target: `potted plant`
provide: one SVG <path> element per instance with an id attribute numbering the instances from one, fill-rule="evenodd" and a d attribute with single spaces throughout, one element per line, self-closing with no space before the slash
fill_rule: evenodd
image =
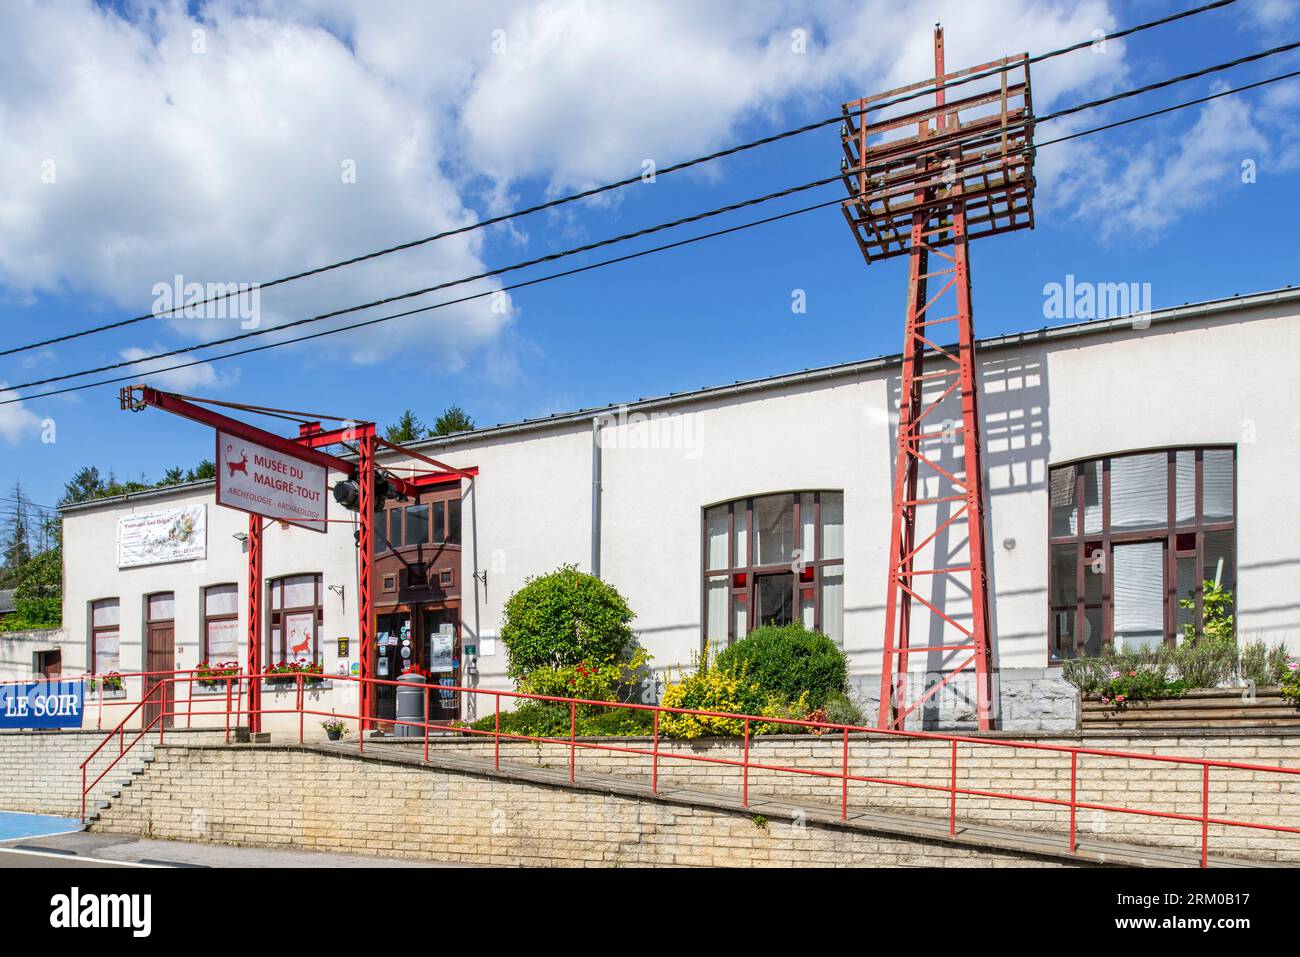
<path id="1" fill-rule="evenodd" d="M 88 690 L 93 691 L 98 687 L 99 682 L 102 682 L 104 691 L 113 692 L 122 691 L 124 687 L 124 680 L 122 675 L 117 672 L 109 672 L 97 678 L 93 677 L 89 679 L 87 684 Z"/>
<path id="2" fill-rule="evenodd" d="M 223 679 L 236 677 L 239 673 L 238 663 L 234 661 L 211 663 L 205 661 L 199 663 L 195 670 L 195 676 L 201 686 L 207 688 L 219 687 L 227 684 Z"/>
<path id="3" fill-rule="evenodd" d="M 325 721 L 321 721 L 321 725 L 325 730 L 330 741 L 337 741 L 341 740 L 342 736 L 349 733 L 349 729 L 345 723 L 336 718 Z"/>
<path id="4" fill-rule="evenodd" d="M 322 680 L 323 668 L 321 664 L 308 661 L 304 659 L 299 659 L 295 661 L 283 661 L 266 669 L 268 676 L 266 680 L 268 684 L 285 685 L 292 685 L 296 683 L 298 675 L 304 675 L 304 686 L 310 687 L 320 684 Z"/>

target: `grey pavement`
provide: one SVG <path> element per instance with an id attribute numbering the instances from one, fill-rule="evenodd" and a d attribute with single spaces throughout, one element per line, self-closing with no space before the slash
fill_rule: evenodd
<path id="1" fill-rule="evenodd" d="M 129 835 L 74 832 L 16 839 L 0 843 L 0 868 L 95 867 L 123 867 L 142 866 L 232 868 L 408 868 L 453 867 L 466 865 L 289 849 L 244 847 L 137 838 Z"/>

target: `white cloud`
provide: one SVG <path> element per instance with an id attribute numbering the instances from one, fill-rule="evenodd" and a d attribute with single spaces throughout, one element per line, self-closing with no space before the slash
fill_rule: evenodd
<path id="1" fill-rule="evenodd" d="M 131 368 L 140 381 L 169 390 L 185 392 L 200 389 L 210 391 L 223 389 L 235 384 L 239 378 L 238 370 L 227 367 L 220 371 L 213 365 L 207 362 L 167 371 L 153 371 L 187 363 L 191 360 L 182 355 L 171 359 L 147 360 Z M 155 343 L 151 348 L 130 347 L 121 351 L 120 355 L 123 360 L 135 360 L 164 350 Z"/>
<path id="2" fill-rule="evenodd" d="M 949 70 L 1016 52 L 1047 50 L 1119 25 L 1108 0 L 931 0 L 902 6 L 890 0 L 830 0 L 812 7 L 790 0 L 631 3 L 618 0 L 482 0 L 473 4 L 413 4 L 397 0 L 209 0 L 192 13 L 181 0 L 130 3 L 128 20 L 87 0 L 54 0 L 44 4 L 0 4 L 0 83 L 6 91 L 0 130 L 0 283 L 9 298 L 71 290 L 103 308 L 145 312 L 158 281 L 253 282 L 467 223 L 510 202 L 530 179 L 557 191 L 635 173 L 647 157 L 661 166 L 780 126 L 835 113 L 842 100 L 923 78 L 932 72 L 931 24 L 945 22 Z M 496 379 L 514 378 L 513 312 L 494 312 L 488 298 L 281 350 L 305 363 L 380 362 L 416 344 L 450 371 L 476 360 Z M 262 293 L 263 326 L 483 271 L 485 234 L 475 232 Z M 1109 91 L 1126 78 L 1123 43 L 1046 62 L 1034 70 L 1036 108 Z M 183 342 L 240 332 L 234 321 L 152 321 L 138 325 L 132 355 L 170 335 Z M 332 322 L 333 326 L 499 286 L 483 282 Z M 1052 148 L 1039 194 L 1048 197 L 1074 145 Z M 563 215 L 547 225 L 557 235 L 571 224 Z M 346 162 L 355 162 L 356 183 L 342 182 Z M 726 176 L 723 164 L 702 168 L 700 176 Z"/>
<path id="3" fill-rule="evenodd" d="M 0 119 L 0 277 L 12 291 L 79 291 L 132 311 L 147 311 L 153 285 L 176 274 L 202 282 L 253 282 L 463 224 L 472 218 L 440 166 L 444 156 L 443 127 L 403 90 L 365 68 L 338 38 L 319 26 L 236 13 L 225 1 L 204 5 L 201 23 L 172 2 L 144 8 L 138 24 L 79 0 L 0 8 L 0 32 L 6 52 L 0 63 L 6 106 Z M 264 321 L 271 323 L 482 271 L 481 236 L 450 239 L 342 272 L 263 293 Z M 435 321 L 391 326 L 380 336 L 352 337 L 343 354 L 365 362 L 390 354 L 417 337 L 460 355 L 491 341 L 510 320 L 480 302 L 450 308 Z M 191 322 L 170 324 L 183 338 L 228 333 L 235 329 Z M 344 182 L 345 164 L 355 164 L 355 183 Z M 194 30 L 202 30 L 203 51 L 196 53 Z"/>
<path id="4" fill-rule="evenodd" d="M 35 435 L 41 425 L 41 420 L 26 408 L 22 402 L 10 402 L 6 404 L 0 404 L 0 439 L 12 446 L 17 445 L 22 441 Z M 4 388 L 0 382 L 0 403 L 17 398 L 18 393 Z"/>
<path id="5" fill-rule="evenodd" d="M 1218 201 L 1244 186 L 1241 176 L 1243 158 L 1273 156 L 1274 145 L 1256 122 L 1247 100 L 1226 98 L 1207 103 L 1194 124 L 1179 136 L 1151 136 L 1140 146 L 1126 151 L 1103 153 L 1097 144 L 1089 144 L 1069 170 L 1063 172 L 1062 199 L 1073 207 L 1073 217 L 1098 232 L 1103 240 L 1130 239 L 1153 241 L 1182 216 Z"/>

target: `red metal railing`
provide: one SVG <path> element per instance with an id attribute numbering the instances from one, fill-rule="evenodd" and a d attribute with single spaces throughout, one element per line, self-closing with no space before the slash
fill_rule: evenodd
<path id="1" fill-rule="evenodd" d="M 942 792 L 948 795 L 949 833 L 956 834 L 959 797 L 976 797 L 1069 808 L 1069 850 L 1078 851 L 1077 818 L 1081 809 L 1201 824 L 1200 864 L 1208 867 L 1209 825 L 1300 835 L 1300 827 L 1210 816 L 1211 769 L 1236 770 L 1293 776 L 1300 775 L 1300 768 L 962 735 L 875 728 L 845 724 L 619 702 L 567 698 L 507 691 L 425 684 L 423 690 L 426 716 L 433 692 L 492 697 L 495 715 L 492 730 L 430 721 L 385 720 L 385 724 L 422 729 L 425 760 L 429 757 L 430 733 L 492 737 L 494 766 L 499 769 L 501 740 L 558 745 L 569 748 L 569 777 L 574 780 L 579 749 L 645 756 L 651 760 L 651 790 L 658 793 L 660 760 L 667 759 L 731 766 L 739 770 L 742 804 L 748 807 L 750 771 L 758 770 L 840 780 L 841 819 L 848 818 L 850 782 Z M 1081 756 L 1143 761 L 1200 768 L 1201 811 L 1196 814 L 1078 800 Z M 958 786 L 958 744 L 1069 755 L 1070 761 L 1070 799 Z M 894 739 L 948 743 L 949 772 L 946 784 L 850 773 L 850 733 Z M 189 673 L 160 680 L 132 709 L 83 763 L 82 817 L 88 794 L 143 736 L 157 726 L 162 744 L 167 717 L 220 716 L 222 711 L 194 711 L 192 696 L 185 711 L 165 709 L 166 696 L 158 692 L 163 685 L 197 680 Z M 224 712 L 227 742 L 232 725 L 249 715 L 243 690 L 231 687 L 256 679 L 296 685 L 293 707 L 259 707 L 259 715 L 297 714 L 299 743 L 304 742 L 306 715 L 363 723 L 363 715 L 307 707 L 306 694 L 314 682 L 325 680 L 411 689 L 411 683 L 343 675 L 310 676 L 269 674 L 218 679 L 227 683 Z M 837 770 L 779 765 L 751 760 L 750 745 L 754 725 L 786 725 L 822 735 L 833 732 L 842 738 L 841 767 Z M 740 760 L 662 750 L 660 720 L 665 713 L 737 721 L 742 725 Z M 579 706 L 636 710 L 652 712 L 652 745 L 648 748 L 578 739 L 577 710 Z M 501 731 L 502 699 L 553 702 L 570 708 L 570 730 L 567 738 L 515 734 Z M 126 724 L 158 693 L 160 712 L 125 745 Z M 116 735 L 120 752 L 92 782 L 86 783 L 88 765 Z M 365 736 L 359 733 L 357 746 L 364 754 Z"/>

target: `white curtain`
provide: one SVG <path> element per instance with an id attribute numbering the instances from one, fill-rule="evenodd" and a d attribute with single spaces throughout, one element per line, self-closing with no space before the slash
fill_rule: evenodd
<path id="1" fill-rule="evenodd" d="M 844 616 L 844 579 L 843 568 L 833 570 L 823 569 L 821 598 L 822 604 L 822 631 L 838 645 L 843 648 Z"/>
<path id="2" fill-rule="evenodd" d="M 728 549 L 727 545 L 728 513 L 726 505 L 708 509 L 706 513 L 707 555 L 707 570 L 724 569 L 728 567 Z"/>
<path id="3" fill-rule="evenodd" d="M 727 610 L 728 580 L 725 576 L 708 580 L 707 588 L 707 613 L 706 640 L 711 648 L 725 647 L 727 643 L 728 621 Z"/>
<path id="4" fill-rule="evenodd" d="M 1118 529 L 1163 526 L 1167 525 L 1167 458 L 1165 453 L 1154 453 L 1113 458 L 1111 464 L 1111 528 Z"/>
<path id="5" fill-rule="evenodd" d="M 826 492 L 821 494 L 822 548 L 822 559 L 842 559 L 844 555 L 844 511 L 843 492 Z"/>
<path id="6" fill-rule="evenodd" d="M 1208 450 L 1204 452 L 1203 467 L 1203 509 L 1206 521 L 1227 520 L 1233 518 L 1233 450 Z"/>
<path id="7" fill-rule="evenodd" d="M 1163 569 L 1164 547 L 1159 541 L 1114 546 L 1113 562 L 1114 580 L 1114 629 L 1116 650 L 1129 651 L 1144 647 L 1157 647 L 1164 639 L 1164 578 Z"/>

